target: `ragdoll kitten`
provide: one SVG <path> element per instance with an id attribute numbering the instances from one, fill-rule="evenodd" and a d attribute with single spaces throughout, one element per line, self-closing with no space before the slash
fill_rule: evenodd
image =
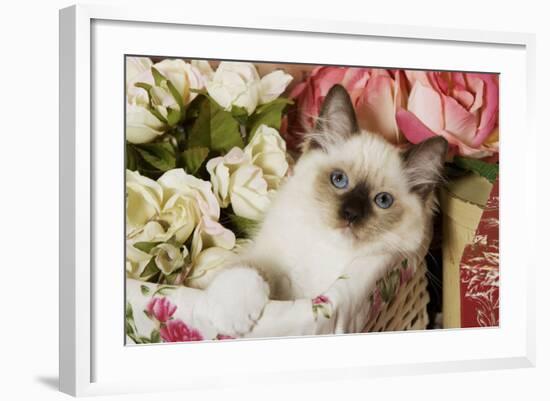
<path id="1" fill-rule="evenodd" d="M 211 276 L 207 285 L 203 312 L 219 332 L 229 335 L 245 334 L 251 330 L 269 299 L 284 300 L 311 298 L 323 293 L 339 277 L 350 262 L 365 255 L 386 255 L 390 253 L 412 258 L 425 255 L 431 234 L 431 219 L 435 205 L 433 189 L 440 179 L 448 144 L 442 137 L 434 137 L 403 152 L 379 136 L 359 130 L 351 101 L 344 87 L 336 85 L 329 92 L 324 102 L 315 131 L 306 140 L 303 154 L 295 166 L 293 174 L 277 193 L 251 245 L 236 258 Z"/>

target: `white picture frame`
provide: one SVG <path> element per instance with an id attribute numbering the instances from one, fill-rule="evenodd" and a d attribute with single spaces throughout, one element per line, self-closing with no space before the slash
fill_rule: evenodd
<path id="1" fill-rule="evenodd" d="M 60 390 L 76 396 L 115 393 L 192 389 L 257 383 L 366 377 L 535 366 L 534 315 L 534 263 L 528 242 L 517 234 L 533 228 L 536 212 L 518 193 L 514 194 L 513 187 L 534 185 L 535 177 L 526 171 L 535 171 L 533 150 L 520 146 L 510 132 L 523 129 L 531 138 L 534 104 L 534 35 L 371 24 L 364 22 L 334 21 L 263 17 L 226 21 L 223 15 L 179 14 L 178 10 L 79 5 L 60 10 Z M 123 98 L 123 70 L 118 68 L 112 77 L 103 73 L 113 59 L 121 67 L 123 54 L 159 54 L 195 57 L 209 54 L 184 54 L 169 40 L 155 42 L 155 38 L 178 36 L 186 32 L 193 37 L 204 37 L 205 45 L 217 35 L 237 36 L 243 40 L 282 43 L 286 40 L 337 41 L 344 48 L 368 43 L 375 48 L 408 45 L 401 48 L 428 51 L 434 45 L 441 54 L 476 54 L 475 63 L 467 57 L 455 62 L 453 69 L 501 72 L 501 195 L 501 235 L 502 253 L 501 324 L 500 328 L 339 336 L 316 338 L 235 341 L 218 344 L 190 344 L 124 347 L 122 311 L 107 315 L 106 299 L 117 305 L 124 292 L 118 293 L 124 270 L 97 271 L 98 261 L 112 257 L 114 267 L 121 261 L 115 247 L 123 249 L 102 229 L 108 221 L 118 221 L 123 212 L 103 199 L 112 184 L 123 192 L 121 155 L 124 127 L 116 118 L 104 118 L 100 111 Z M 193 361 L 184 374 L 142 377 L 131 368 L 138 363 L 175 365 L 180 360 Z M 435 60 L 435 54 L 417 62 L 411 53 L 407 67 L 446 69 L 451 61 Z M 275 61 L 312 61 L 306 51 L 284 54 L 281 46 L 272 46 Z M 213 58 L 247 58 L 227 43 L 222 48 L 210 49 Z M 371 65 L 400 65 L 399 55 L 383 51 Z M 118 132 L 110 136 L 93 136 L 103 122 Z M 108 166 L 121 169 L 109 182 L 102 180 Z M 349 54 L 339 63 L 364 65 L 359 57 Z M 285 367 L 285 354 L 295 356 L 292 366 Z M 109 240 L 114 248 L 102 248 L 99 243 Z M 329 63 L 331 55 L 326 54 L 318 62 Z M 118 36 L 129 30 L 122 45 Z M 268 55 L 253 57 L 247 59 L 268 60 Z M 107 88 L 114 99 L 102 97 Z M 224 362 L 238 357 L 232 366 Z M 519 264 L 521 269 L 510 268 Z"/>

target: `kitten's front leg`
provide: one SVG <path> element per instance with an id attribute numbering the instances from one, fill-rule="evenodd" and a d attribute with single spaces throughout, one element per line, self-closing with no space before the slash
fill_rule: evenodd
<path id="1" fill-rule="evenodd" d="M 237 264 L 220 271 L 205 290 L 205 296 L 200 306 L 199 313 L 208 320 L 221 334 L 233 336 L 243 335 L 251 331 L 261 314 L 269 299 L 269 286 L 256 270 L 243 264 Z"/>

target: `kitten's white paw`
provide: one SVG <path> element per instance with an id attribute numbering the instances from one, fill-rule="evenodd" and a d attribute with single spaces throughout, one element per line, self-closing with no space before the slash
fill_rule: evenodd
<path id="1" fill-rule="evenodd" d="M 217 330 L 222 334 L 233 336 L 243 335 L 251 331 L 261 314 L 269 299 L 269 286 L 256 270 L 246 267 L 239 266 L 230 268 L 219 273 L 211 284 L 207 287 L 203 313 Z"/>

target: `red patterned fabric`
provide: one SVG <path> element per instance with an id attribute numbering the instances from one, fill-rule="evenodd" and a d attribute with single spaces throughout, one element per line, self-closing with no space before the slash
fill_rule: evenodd
<path id="1" fill-rule="evenodd" d="M 472 244 L 466 246 L 460 264 L 461 314 L 461 327 L 487 327 L 499 325 L 499 183 L 497 178 L 494 184 L 474 237 Z"/>

